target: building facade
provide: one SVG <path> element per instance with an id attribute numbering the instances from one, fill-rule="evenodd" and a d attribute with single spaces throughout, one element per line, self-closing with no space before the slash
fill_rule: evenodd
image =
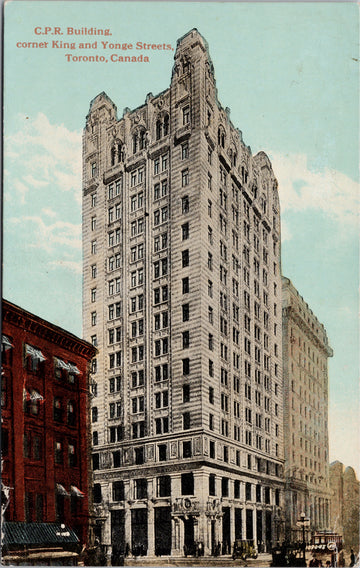
<path id="1" fill-rule="evenodd" d="M 345 467 L 339 460 L 331 463 L 329 469 L 331 497 L 331 528 L 343 536 L 344 547 L 349 551 L 352 547 L 356 553 L 359 549 L 359 518 L 360 514 L 359 495 L 359 491 L 360 485 L 353 467 Z"/>
<path id="2" fill-rule="evenodd" d="M 206 42 L 195 29 L 178 40 L 170 87 L 158 95 L 147 94 L 145 104 L 132 111 L 127 107 L 119 120 L 115 104 L 103 92 L 91 102 L 83 137 L 83 255 L 84 259 L 83 320 L 84 336 L 99 349 L 93 365 L 94 396 L 91 408 L 94 481 L 94 501 L 98 503 L 99 536 L 109 556 L 129 552 L 151 556 L 163 554 L 181 555 L 193 552 L 196 544 L 207 554 L 229 552 L 235 538 L 250 538 L 264 551 L 279 539 L 283 500 L 283 408 L 281 306 L 280 217 L 277 184 L 269 159 L 263 152 L 253 156 L 217 98 L 213 67 Z"/>
<path id="3" fill-rule="evenodd" d="M 303 512 L 310 520 L 310 530 L 325 530 L 330 528 L 329 458 L 328 425 L 328 358 L 333 355 L 324 326 L 318 320 L 289 279 L 284 277 L 282 287 L 283 311 L 283 369 L 284 391 L 284 430 L 286 497 L 286 536 L 291 540 L 301 540 L 301 531 L 296 524 Z"/>
<path id="4" fill-rule="evenodd" d="M 38 535 L 43 535 L 43 549 L 52 534 L 55 538 L 57 546 L 61 545 L 61 538 L 49 524 L 60 526 L 64 524 L 71 532 L 71 539 L 87 545 L 89 534 L 89 469 L 88 408 L 88 391 L 89 361 L 97 351 L 93 346 L 62 329 L 3 299 L 2 308 L 2 384 L 1 397 L 2 429 L 2 459 L 3 509 L 6 533 L 5 544 L 12 543 L 16 547 L 17 538 L 20 534 L 28 546 L 37 544 L 30 539 L 36 523 Z M 65 537 L 62 542 L 64 546 L 69 540 Z"/>

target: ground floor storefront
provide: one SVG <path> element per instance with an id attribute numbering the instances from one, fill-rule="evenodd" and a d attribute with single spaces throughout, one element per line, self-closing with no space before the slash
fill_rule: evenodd
<path id="1" fill-rule="evenodd" d="M 98 522 L 97 535 L 104 548 L 108 564 L 120 565 L 124 558 L 172 556 L 180 557 L 223 556 L 232 554 L 235 541 L 251 541 L 255 553 L 270 552 L 272 548 L 281 537 L 279 520 L 279 511 L 272 505 L 249 504 L 227 500 L 211 499 L 202 504 L 195 498 L 188 497 L 184 498 L 176 498 L 169 504 L 149 502 L 142 504 L 126 504 L 123 508 L 111 509 L 105 520 Z"/>

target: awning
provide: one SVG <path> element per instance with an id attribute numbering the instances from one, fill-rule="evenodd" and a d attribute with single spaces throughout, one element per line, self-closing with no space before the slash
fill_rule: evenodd
<path id="1" fill-rule="evenodd" d="M 25 344 L 25 351 L 26 355 L 30 355 L 33 359 L 38 359 L 41 361 L 45 361 L 46 359 L 40 350 L 34 347 L 27 344 Z"/>
<path id="2" fill-rule="evenodd" d="M 75 486 L 71 486 L 70 489 L 71 494 L 75 495 L 76 497 L 83 498 L 85 497 L 85 493 L 84 493 L 79 489 Z"/>
<path id="3" fill-rule="evenodd" d="M 33 401 L 43 401 L 44 399 L 42 395 L 37 391 L 33 389 L 30 392 L 30 400 Z"/>
<path id="4" fill-rule="evenodd" d="M 7 336 L 6 336 L 2 334 L 2 345 L 3 345 L 5 350 L 8 350 L 13 347 L 12 343 L 10 341 Z"/>
<path id="5" fill-rule="evenodd" d="M 55 363 L 58 368 L 61 368 L 72 374 L 80 374 L 80 370 L 77 367 L 77 366 L 71 363 L 67 363 L 60 358 L 58 357 L 54 357 Z"/>
<path id="6" fill-rule="evenodd" d="M 69 497 L 69 494 L 62 485 L 57 483 L 56 486 L 56 490 L 58 494 Z"/>
<path id="7" fill-rule="evenodd" d="M 37 391 L 35 389 L 31 389 L 30 392 L 25 389 L 23 389 L 23 394 L 24 400 L 29 401 L 40 401 L 40 402 L 44 401 L 44 397 Z"/>
<path id="8" fill-rule="evenodd" d="M 14 522 L 5 522 L 3 524 L 3 531 L 4 537 L 3 544 L 8 545 L 42 545 L 72 543 L 78 543 L 79 540 L 75 533 L 70 527 L 56 523 L 36 523 Z"/>
<path id="9" fill-rule="evenodd" d="M 56 365 L 59 368 L 65 369 L 65 370 L 69 371 L 69 365 L 61 359 L 57 357 L 54 357 Z"/>

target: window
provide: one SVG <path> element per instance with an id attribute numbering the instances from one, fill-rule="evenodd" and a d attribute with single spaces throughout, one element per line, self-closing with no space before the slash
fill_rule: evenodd
<path id="1" fill-rule="evenodd" d="M 135 479 L 134 482 L 135 496 L 134 494 L 135 499 L 146 499 L 147 497 L 147 480 L 145 479 Z"/>
<path id="2" fill-rule="evenodd" d="M 183 371 L 183 375 L 188 375 L 190 372 L 190 359 L 188 358 L 186 358 L 182 360 Z"/>
<path id="3" fill-rule="evenodd" d="M 61 422 L 62 422 L 63 417 L 63 413 L 62 404 L 61 398 L 56 397 L 55 399 L 54 397 L 53 408 L 53 417 L 54 421 Z"/>
<path id="4" fill-rule="evenodd" d="M 182 321 L 185 322 L 189 320 L 189 304 L 183 304 L 182 307 Z"/>
<path id="5" fill-rule="evenodd" d="M 189 293 L 189 277 L 186 277 L 182 279 L 182 293 L 184 294 Z"/>
<path id="6" fill-rule="evenodd" d="M 187 249 L 182 251 L 182 266 L 183 268 L 189 266 L 189 250 Z"/>
<path id="7" fill-rule="evenodd" d="M 214 376 L 214 364 L 212 360 L 210 358 L 209 361 L 209 376 L 212 377 Z"/>
<path id="8" fill-rule="evenodd" d="M 143 438 L 145 435 L 145 422 L 141 421 L 142 422 L 137 422 L 133 424 L 132 425 L 132 439 L 134 439 Z"/>
<path id="9" fill-rule="evenodd" d="M 188 222 L 184 224 L 183 224 L 181 228 L 182 228 L 182 240 L 187 240 L 189 237 L 189 224 Z"/>
<path id="10" fill-rule="evenodd" d="M 184 441 L 182 446 L 183 452 L 183 458 L 188 458 L 192 457 L 192 452 L 191 441 Z"/>
<path id="11" fill-rule="evenodd" d="M 182 187 L 189 185 L 189 171 L 190 170 L 186 169 L 181 172 L 182 180 Z"/>
<path id="12" fill-rule="evenodd" d="M 158 434 L 167 433 L 169 430 L 169 424 L 168 417 L 162 417 L 164 418 L 159 418 L 155 420 L 155 428 L 156 434 Z"/>
<path id="13" fill-rule="evenodd" d="M 183 160 L 188 158 L 189 156 L 189 146 L 188 142 L 186 142 L 181 145 L 181 159 Z"/>
<path id="14" fill-rule="evenodd" d="M 68 425 L 73 426 L 75 426 L 76 421 L 76 417 L 75 404 L 73 401 L 68 401 L 67 408 L 67 421 Z"/>
<path id="15" fill-rule="evenodd" d="M 122 481 L 114 481 L 112 485 L 112 500 L 116 502 L 117 501 L 123 501 L 125 498 L 124 486 L 124 482 Z M 95 503 L 95 498 L 94 501 Z"/>
<path id="16" fill-rule="evenodd" d="M 182 199 L 182 212 L 183 214 L 187 214 L 189 211 L 189 198 L 188 196 L 184 196 Z"/>
<path id="17" fill-rule="evenodd" d="M 251 483 L 247 483 L 249 482 L 245 483 L 245 498 L 247 501 L 251 501 L 252 496 L 251 493 L 252 493 L 251 488 Z"/>
<path id="18" fill-rule="evenodd" d="M 63 463 L 63 454 L 62 443 L 59 441 L 55 441 L 55 452 L 54 456 L 55 464 L 59 464 L 58 465 Z"/>
<path id="19" fill-rule="evenodd" d="M 138 465 L 142 465 L 144 462 L 144 447 L 138 447 L 140 448 L 135 448 L 135 464 Z"/>
<path id="20" fill-rule="evenodd" d="M 182 113 L 183 125 L 185 125 L 189 123 L 190 121 L 190 108 L 191 107 L 187 106 L 182 109 Z"/>
<path id="21" fill-rule="evenodd" d="M 101 503 L 102 499 L 101 489 L 101 485 L 99 483 L 95 483 L 93 487 L 93 499 L 94 503 Z M 95 468 L 94 468 L 92 469 L 97 469 Z"/>
<path id="22" fill-rule="evenodd" d="M 182 334 L 182 348 L 185 349 L 189 347 L 190 341 L 190 332 L 188 331 L 184 331 Z"/>
<path id="23" fill-rule="evenodd" d="M 171 496 L 171 477 L 167 475 L 163 476 L 161 476 L 157 478 L 157 496 L 160 497 L 166 497 Z"/>
<path id="24" fill-rule="evenodd" d="M 229 495 L 229 479 L 223 477 L 221 481 L 221 493 L 222 497 L 228 497 Z"/>
<path id="25" fill-rule="evenodd" d="M 76 453 L 75 446 L 73 443 L 69 443 L 68 446 L 68 462 L 70 467 L 75 467 L 77 464 L 77 458 Z"/>
<path id="26" fill-rule="evenodd" d="M 209 495 L 214 496 L 216 495 L 216 478 L 215 474 L 210 474 L 209 477 Z"/>
<path id="27" fill-rule="evenodd" d="M 184 414 L 183 412 L 183 429 L 186 430 L 190 429 L 190 414 L 189 412 L 185 412 Z"/>
<path id="28" fill-rule="evenodd" d="M 158 457 L 159 461 L 166 461 L 167 459 L 167 448 L 166 444 L 162 444 L 158 445 Z"/>
<path id="29" fill-rule="evenodd" d="M 98 411 L 97 407 L 93 407 L 91 411 L 92 421 L 93 423 L 97 422 L 98 418 Z"/>
<path id="30" fill-rule="evenodd" d="M 209 306 L 208 309 L 208 315 L 209 323 L 213 324 L 213 308 Z"/>

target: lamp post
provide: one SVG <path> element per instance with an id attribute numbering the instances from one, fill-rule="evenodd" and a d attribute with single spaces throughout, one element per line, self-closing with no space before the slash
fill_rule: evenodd
<path id="1" fill-rule="evenodd" d="M 305 531 L 305 527 L 309 527 L 310 525 L 310 519 L 306 517 L 304 512 L 302 512 L 297 522 L 297 526 L 302 528 L 302 538 L 303 558 L 304 566 L 306 566 L 306 550 Z"/>

